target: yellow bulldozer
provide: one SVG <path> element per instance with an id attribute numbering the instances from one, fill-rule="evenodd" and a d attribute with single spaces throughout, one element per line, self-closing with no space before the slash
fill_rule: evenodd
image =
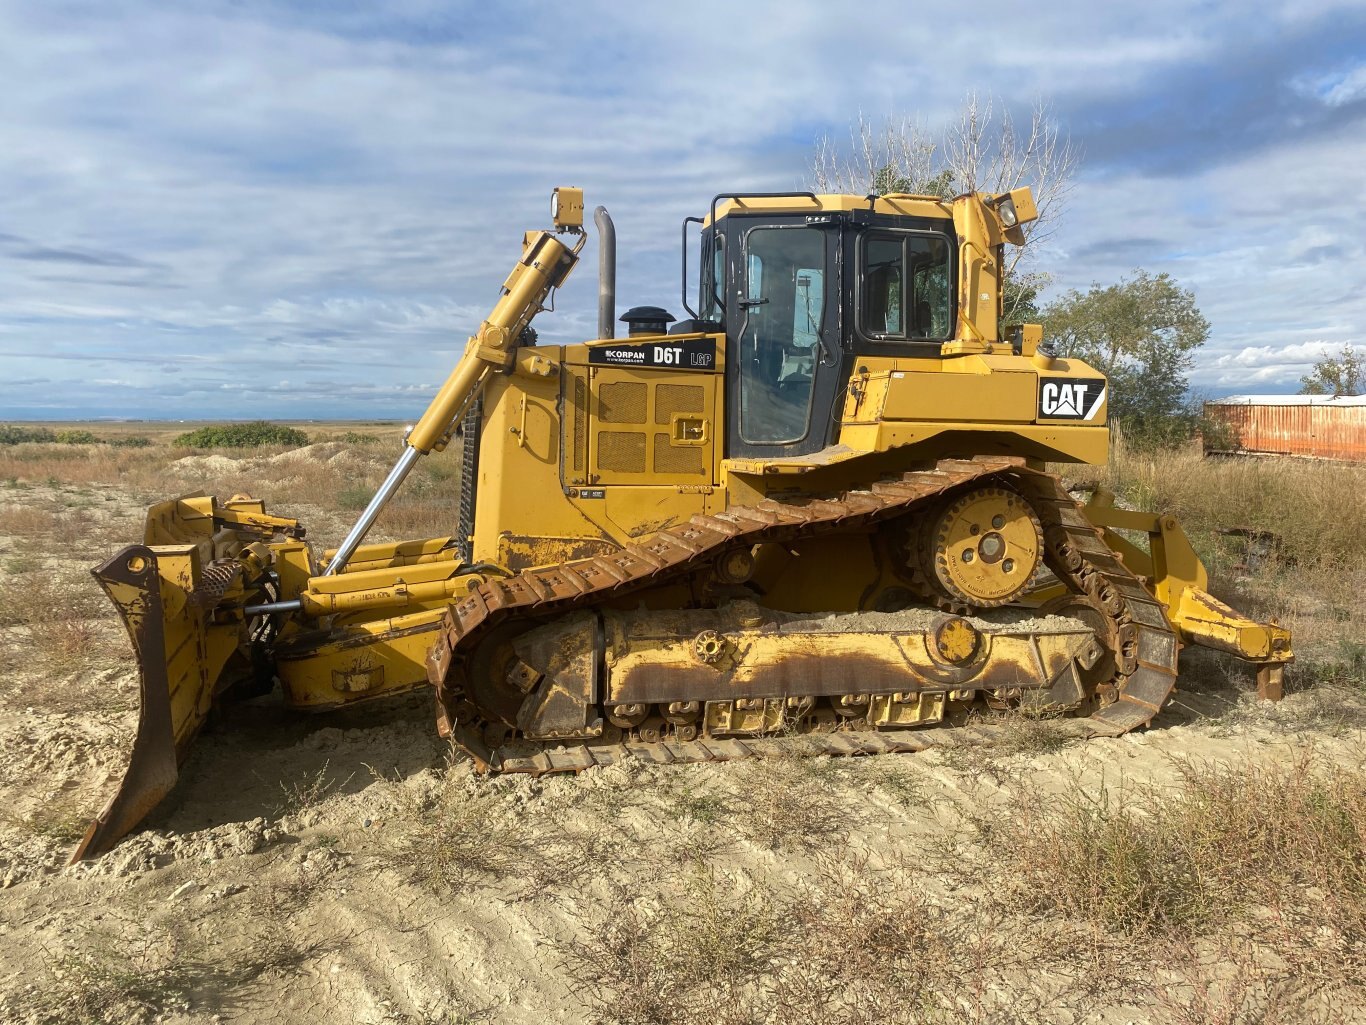
<path id="1" fill-rule="evenodd" d="M 628 758 L 680 763 L 744 757 L 777 742 L 837 756 L 920 750 L 927 732 L 1013 708 L 1080 717 L 1088 733 L 1113 736 L 1149 724 L 1172 692 L 1182 645 L 1212 646 L 1253 663 L 1262 696 L 1277 697 L 1292 641 L 1286 629 L 1249 620 L 1208 595 L 1205 569 L 1172 517 L 1121 509 L 1101 490 L 1080 505 L 1046 465 L 1107 460 L 1107 380 L 1091 366 L 1050 352 L 1036 324 L 1003 329 L 1003 255 L 1038 214 L 1029 188 L 946 199 L 915 195 L 722 194 L 684 223 L 682 321 L 657 306 L 627 311 L 628 336 L 615 338 L 615 240 L 610 216 L 599 206 L 599 338 L 576 344 L 539 344 L 529 324 L 571 273 L 586 239 L 582 190 L 555 190 L 551 229 L 529 232 L 498 302 L 405 442 L 395 466 L 336 550 L 311 550 L 301 526 L 248 497 L 185 496 L 150 508 L 143 539 L 92 571 L 123 617 L 140 665 L 141 717 L 126 777 L 73 856 L 96 857 L 137 826 L 170 790 L 196 733 L 217 704 L 280 688 L 288 706 L 307 711 L 343 708 L 431 685 L 438 729 L 487 772 L 571 772 Z M 462 480 L 449 537 L 365 544 L 368 532 L 418 460 L 455 442 L 463 448 Z"/>

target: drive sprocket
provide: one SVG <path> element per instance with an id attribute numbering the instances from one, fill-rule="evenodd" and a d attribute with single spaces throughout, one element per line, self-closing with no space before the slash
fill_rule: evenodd
<path id="1" fill-rule="evenodd" d="M 979 486 L 950 497 L 925 521 L 921 529 L 919 549 L 922 577 L 931 590 L 949 603 L 975 609 L 999 607 L 1015 600 L 1032 588 L 1043 560 L 1044 542 L 1041 522 L 1027 500 L 1016 492 L 995 486 Z"/>

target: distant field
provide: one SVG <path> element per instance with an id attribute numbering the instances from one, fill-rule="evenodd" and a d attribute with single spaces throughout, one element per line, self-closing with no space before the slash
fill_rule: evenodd
<path id="1" fill-rule="evenodd" d="M 69 430 L 88 430 L 102 440 L 118 439 L 141 436 L 160 444 L 168 444 L 177 436 L 205 426 L 238 422 L 249 422 L 250 418 L 239 420 L 220 419 L 190 420 L 99 420 L 36 421 L 7 420 L 0 418 L 0 423 L 33 428 L 45 428 L 54 432 Z M 412 421 L 392 420 L 269 420 L 307 433 L 312 441 L 340 440 L 349 432 L 362 432 L 382 439 L 400 439 L 406 425 Z"/>

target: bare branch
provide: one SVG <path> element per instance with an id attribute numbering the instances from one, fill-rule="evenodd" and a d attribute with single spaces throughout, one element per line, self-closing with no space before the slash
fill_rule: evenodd
<path id="1" fill-rule="evenodd" d="M 1032 188 L 1039 213 L 1038 219 L 1024 228 L 1025 246 L 1009 248 L 1007 273 L 1053 237 L 1072 186 L 1081 154 L 1055 121 L 1047 104 L 1040 100 L 1032 108 L 1027 130 L 1018 130 L 1008 108 L 1002 105 L 998 117 L 994 99 L 969 93 L 956 123 L 935 137 L 922 122 L 909 117 L 888 117 L 879 128 L 861 112 L 851 128 L 851 145 L 845 158 L 827 136 L 818 141 L 811 170 L 815 189 L 858 194 L 896 192 L 926 193 L 947 196 L 973 191 L 1000 193 L 1026 184 Z"/>

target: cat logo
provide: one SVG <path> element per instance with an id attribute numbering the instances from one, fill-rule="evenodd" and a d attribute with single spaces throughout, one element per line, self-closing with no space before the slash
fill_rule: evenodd
<path id="1" fill-rule="evenodd" d="M 1093 420 L 1103 404 L 1106 393 L 1105 381 L 1090 379 L 1049 379 L 1042 382 L 1039 393 L 1039 418 L 1056 419 Z"/>

